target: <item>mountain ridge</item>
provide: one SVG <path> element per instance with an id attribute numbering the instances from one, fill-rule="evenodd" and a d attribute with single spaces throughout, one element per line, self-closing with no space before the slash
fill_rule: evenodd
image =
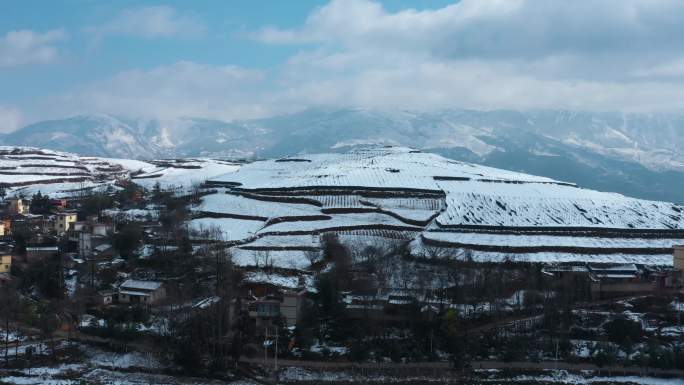
<path id="1" fill-rule="evenodd" d="M 163 120 L 155 119 L 131 119 L 100 114 L 79 116 L 36 123 L 0 137 L 0 143 L 8 145 L 30 145 L 96 156 L 147 159 L 169 157 L 215 156 L 239 158 L 271 158 L 303 153 L 341 151 L 364 145 L 408 145 L 462 160 L 538 174 L 555 178 L 568 179 L 591 188 L 617 191 L 637 197 L 682 202 L 684 187 L 684 149 L 684 117 L 674 114 L 627 114 L 616 112 L 601 113 L 545 110 L 526 112 L 504 110 L 484 111 L 453 109 L 430 112 L 406 111 L 384 111 L 355 108 L 344 109 L 317 108 L 268 118 L 226 122 L 221 120 L 190 117 Z"/>

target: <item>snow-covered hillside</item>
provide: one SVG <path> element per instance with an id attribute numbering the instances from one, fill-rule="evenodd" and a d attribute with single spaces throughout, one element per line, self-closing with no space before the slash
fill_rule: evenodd
<path id="1" fill-rule="evenodd" d="M 684 243 L 684 207 L 669 203 L 634 199 L 618 194 L 583 189 L 570 183 L 451 160 L 437 155 L 400 147 L 356 149 L 347 153 L 305 155 L 249 163 L 235 171 L 209 180 L 208 184 L 223 190 L 203 198 L 203 202 L 194 208 L 198 218 L 193 220 L 192 227 L 219 228 L 226 240 L 234 243 L 235 254 L 243 261 L 258 260 L 263 253 L 290 250 L 306 251 L 315 248 L 321 235 L 332 232 L 352 237 L 360 244 L 386 239 L 403 239 L 410 242 L 415 254 L 431 258 L 509 259 L 532 261 L 566 261 L 577 260 L 671 264 L 670 249 L 673 244 Z"/>
<path id="2" fill-rule="evenodd" d="M 231 244 L 241 264 L 254 264 L 265 257 L 287 266 L 304 266 L 311 253 L 317 250 L 322 234 L 333 232 L 360 247 L 388 240 L 408 240 L 414 254 L 430 258 L 472 258 L 482 260 L 570 261 L 577 260 L 671 264 L 670 247 L 684 242 L 684 207 L 670 203 L 634 199 L 618 194 L 588 190 L 566 182 L 448 159 L 438 155 L 402 147 L 361 148 L 344 153 L 312 154 L 245 163 L 206 158 L 142 161 L 124 159 L 85 157 L 68 153 L 25 147 L 0 147 L 0 184 L 8 189 L 8 194 L 29 196 L 39 191 L 54 197 L 78 196 L 85 190 L 116 188 L 115 181 L 125 177 L 149 189 L 158 183 L 162 188 L 184 194 L 203 182 L 216 192 L 204 196 L 201 203 L 192 208 L 193 218 L 189 224 L 198 239 L 219 238 Z"/>
<path id="3" fill-rule="evenodd" d="M 32 147 L 20 147 L 0 146 L 0 186 L 5 188 L 9 196 L 20 195 L 29 197 L 38 192 L 56 198 L 77 196 L 93 191 L 100 191 L 110 188 L 116 188 L 115 184 L 118 179 L 132 179 L 135 183 L 150 189 L 158 182 L 162 188 L 169 190 L 183 191 L 210 178 L 237 170 L 239 165 L 232 162 L 205 158 L 197 159 L 140 161 L 128 159 L 81 156 L 75 154 Z"/>
<path id="4" fill-rule="evenodd" d="M 91 156 L 143 159 L 199 157 L 226 157 L 246 159 L 280 157 L 303 153 L 319 153 L 344 151 L 364 145 L 402 145 L 438 153 L 450 158 L 576 182 L 586 187 L 649 199 L 684 202 L 684 115 L 668 114 L 634 114 L 560 111 L 481 111 L 456 109 L 428 112 L 317 108 L 286 115 L 257 119 L 227 122 L 218 120 L 185 117 L 170 119 L 135 119 L 97 114 L 35 123 L 8 134 L 0 135 L 0 144 L 43 147 Z"/>

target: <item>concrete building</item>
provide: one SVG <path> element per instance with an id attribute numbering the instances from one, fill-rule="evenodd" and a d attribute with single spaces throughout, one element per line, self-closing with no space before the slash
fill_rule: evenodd
<path id="1" fill-rule="evenodd" d="M 112 224 L 102 223 L 94 223 L 90 226 L 91 228 L 91 232 L 93 235 L 100 236 L 106 236 L 114 232 L 114 227 Z"/>
<path id="2" fill-rule="evenodd" d="M 4 254 L 0 255 L 0 273 L 8 273 L 11 271 L 12 259 L 11 255 L 7 254 Z"/>
<path id="3" fill-rule="evenodd" d="M 119 293 L 115 290 L 102 290 L 97 292 L 97 294 L 96 298 L 99 305 L 104 305 L 104 306 L 113 304 Z"/>
<path id="4" fill-rule="evenodd" d="M 166 292 L 163 283 L 155 281 L 147 281 L 128 279 L 119 288 L 118 295 L 119 303 L 128 304 L 142 304 L 153 305 L 158 303 L 166 297 Z"/>
<path id="5" fill-rule="evenodd" d="M 677 271 L 684 272 L 684 245 L 676 245 L 674 246 L 673 247 L 674 251 L 673 256 L 673 266 L 675 271 Z"/>
<path id="6" fill-rule="evenodd" d="M 656 286 L 649 276 L 647 276 L 644 271 L 633 264 L 625 264 L 627 265 L 607 266 L 589 266 L 590 273 L 597 279 L 591 285 L 592 297 L 597 299 L 628 295 L 647 294 L 656 291 Z"/>
<path id="7" fill-rule="evenodd" d="M 295 326 L 299 320 L 301 315 L 301 311 L 304 301 L 305 291 L 296 292 L 294 291 L 283 291 L 282 301 L 280 304 L 280 312 L 282 316 L 286 319 L 288 326 Z"/>
<path id="8" fill-rule="evenodd" d="M 80 232 L 78 234 L 78 254 L 80 258 L 86 259 L 92 257 L 93 253 L 92 236 L 90 233 Z"/>
<path id="9" fill-rule="evenodd" d="M 283 318 L 288 326 L 296 326 L 300 318 L 305 299 L 305 291 L 295 292 L 297 291 L 282 291 L 280 294 L 268 295 L 264 297 L 247 299 L 242 302 L 246 309 L 249 316 L 257 330 L 261 330 L 265 326 L 272 325 L 275 320 Z"/>
<path id="10" fill-rule="evenodd" d="M 11 233 L 12 223 L 12 219 L 10 218 L 0 218 L 0 224 L 2 225 L 4 233 L 4 235 L 8 235 Z"/>
<path id="11" fill-rule="evenodd" d="M 8 208 L 9 214 L 16 215 L 24 215 L 29 213 L 29 205 L 25 203 L 22 199 L 18 198 L 10 198 L 8 200 L 9 204 Z"/>
<path id="12" fill-rule="evenodd" d="M 77 217 L 76 213 L 64 212 L 56 215 L 55 219 L 54 228 L 57 233 L 63 233 L 69 231 L 76 222 L 77 221 Z"/>

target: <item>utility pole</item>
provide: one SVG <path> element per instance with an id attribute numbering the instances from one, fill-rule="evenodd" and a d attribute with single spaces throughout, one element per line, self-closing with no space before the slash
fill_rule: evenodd
<path id="1" fill-rule="evenodd" d="M 268 331 L 268 326 L 265 326 L 265 333 L 264 342 L 263 347 L 264 345 L 264 365 L 268 364 L 267 363 L 267 355 Z"/>
<path id="2" fill-rule="evenodd" d="M 558 368 L 558 363 L 559 345 L 559 341 L 557 338 L 556 342 L 555 357 L 555 361 L 554 365 L 556 372 Z"/>
<path id="3" fill-rule="evenodd" d="M 275 353 L 274 366 L 276 374 L 277 376 L 278 366 L 278 328 L 276 325 L 275 347 Z"/>

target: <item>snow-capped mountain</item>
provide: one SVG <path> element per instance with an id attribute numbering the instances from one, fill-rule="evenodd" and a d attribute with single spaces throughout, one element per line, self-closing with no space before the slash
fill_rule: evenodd
<path id="1" fill-rule="evenodd" d="M 185 118 L 162 120 L 125 119 L 103 115 L 83 116 L 34 124 L 0 138 L 3 144 L 38 146 L 96 156 L 139 158 L 222 156 L 242 158 L 261 158 L 306 153 L 340 151 L 369 144 L 406 145 L 439 153 L 455 159 L 470 161 L 572 181 L 584 186 L 609 191 L 616 191 L 639 197 L 684 202 L 684 116 L 661 114 L 639 114 L 544 111 L 533 112 L 450 110 L 433 112 L 381 111 L 358 109 L 321 109 L 307 110 L 293 114 L 253 120 L 226 122 L 211 119 Z"/>

